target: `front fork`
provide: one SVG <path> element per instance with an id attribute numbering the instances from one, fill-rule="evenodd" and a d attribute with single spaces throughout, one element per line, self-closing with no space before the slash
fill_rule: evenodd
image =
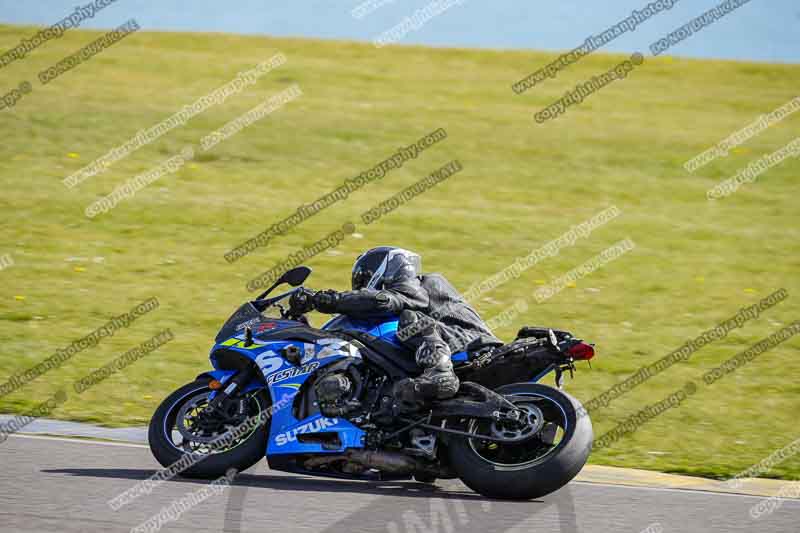
<path id="1" fill-rule="evenodd" d="M 256 369 L 252 366 L 248 366 L 233 375 L 226 383 L 222 389 L 223 385 L 220 381 L 217 390 L 212 385 L 212 390 L 216 390 L 213 398 L 199 416 L 207 419 L 214 418 L 230 421 L 235 418 L 240 418 L 246 415 L 247 403 L 245 398 L 239 398 L 239 392 L 243 390 L 253 379 L 256 375 Z M 236 402 L 236 408 L 235 415 L 231 415 L 232 407 L 232 402 Z"/>

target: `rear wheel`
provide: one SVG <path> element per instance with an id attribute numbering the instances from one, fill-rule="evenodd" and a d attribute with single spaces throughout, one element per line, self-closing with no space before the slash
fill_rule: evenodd
<path id="1" fill-rule="evenodd" d="M 267 420 L 269 398 L 264 390 L 249 393 L 245 399 L 245 412 L 235 420 L 219 421 L 199 415 L 208 404 L 211 391 L 209 387 L 210 378 L 203 377 L 178 389 L 165 399 L 153 415 L 149 427 L 148 438 L 152 454 L 162 466 L 168 467 L 182 459 L 181 464 L 190 464 L 179 473 L 185 477 L 213 478 L 223 476 L 230 467 L 240 472 L 252 466 L 265 456 L 269 428 L 262 423 L 241 424 L 246 420 L 253 422 Z"/>
<path id="2" fill-rule="evenodd" d="M 448 447 L 450 464 L 466 485 L 484 496 L 505 499 L 531 499 L 553 492 L 566 484 L 582 469 L 591 451 L 593 435 L 591 422 L 578 401 L 562 391 L 545 385 L 524 383 L 504 386 L 496 390 L 514 404 L 524 414 L 520 423 L 499 423 L 481 419 L 462 420 L 459 429 L 478 435 L 488 435 L 516 441 L 502 444 L 478 438 L 458 437 L 452 439 Z"/>

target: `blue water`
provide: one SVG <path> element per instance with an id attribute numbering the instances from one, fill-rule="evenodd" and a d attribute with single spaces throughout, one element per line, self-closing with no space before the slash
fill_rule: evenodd
<path id="1" fill-rule="evenodd" d="M 108 28 L 117 26 L 129 18 L 135 18 L 144 30 L 210 31 L 371 41 L 432 0 L 395 0 L 360 19 L 354 18 L 350 12 L 364 0 L 237 0 L 226 2 L 214 0 L 118 0 L 81 26 L 89 28 Z M 405 36 L 400 43 L 440 46 L 558 50 L 573 48 L 584 41 L 588 35 L 599 33 L 647 4 L 651 0 L 553 0 L 548 2 L 525 0 L 464 0 Z M 747 4 L 670 50 L 669 54 L 682 56 L 800 63 L 800 0 L 752 0 Z M 618 52 L 646 51 L 651 43 L 717 4 L 721 0 L 681 0 L 670 10 L 659 14 L 605 46 L 603 50 Z M 71 13 L 76 5 L 84 5 L 90 0 L 0 0 L 0 23 L 49 25 Z"/>

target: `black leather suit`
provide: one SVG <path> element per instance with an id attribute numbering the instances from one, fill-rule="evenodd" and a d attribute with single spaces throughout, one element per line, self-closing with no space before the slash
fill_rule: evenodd
<path id="1" fill-rule="evenodd" d="M 503 344 L 492 333 L 477 313 L 441 274 L 428 274 L 417 277 L 410 277 L 386 286 L 382 290 L 364 289 L 338 293 L 336 304 L 328 309 L 318 309 L 324 312 L 334 312 L 358 318 L 376 318 L 399 314 L 398 336 L 404 345 L 415 351 L 417 363 L 426 371 L 417 382 L 416 389 L 408 391 L 405 395 L 410 403 L 414 397 L 449 397 L 456 393 L 460 384 L 453 371 L 451 354 L 463 350 L 472 342 L 483 344 Z"/>
<path id="2" fill-rule="evenodd" d="M 479 338 L 483 344 L 503 344 L 491 332 L 475 310 L 466 302 L 458 292 L 442 275 L 434 273 L 408 279 L 380 290 L 369 289 L 341 292 L 336 312 L 359 318 L 371 318 L 392 315 L 400 315 L 404 311 L 415 312 L 402 314 L 398 337 L 406 343 L 414 340 L 419 334 L 404 338 L 402 332 L 412 317 L 430 324 L 452 352 L 462 350 L 471 342 Z M 410 328 L 409 332 L 417 333 L 418 328 Z"/>

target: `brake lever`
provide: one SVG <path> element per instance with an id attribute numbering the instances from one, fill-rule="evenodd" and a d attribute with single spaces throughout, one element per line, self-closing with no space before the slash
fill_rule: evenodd
<path id="1" fill-rule="evenodd" d="M 282 307 L 281 309 L 283 318 L 286 318 L 299 321 L 307 325 L 310 325 L 305 313 L 309 311 L 304 310 L 296 310 L 293 299 L 290 299 L 290 305 L 288 311 L 284 312 Z M 306 298 L 310 298 L 310 296 L 306 295 Z"/>
<path id="2" fill-rule="evenodd" d="M 272 304 L 274 305 L 280 310 L 281 316 L 281 317 L 285 319 L 288 318 L 288 312 L 281 304 L 276 302 L 276 303 Z"/>

